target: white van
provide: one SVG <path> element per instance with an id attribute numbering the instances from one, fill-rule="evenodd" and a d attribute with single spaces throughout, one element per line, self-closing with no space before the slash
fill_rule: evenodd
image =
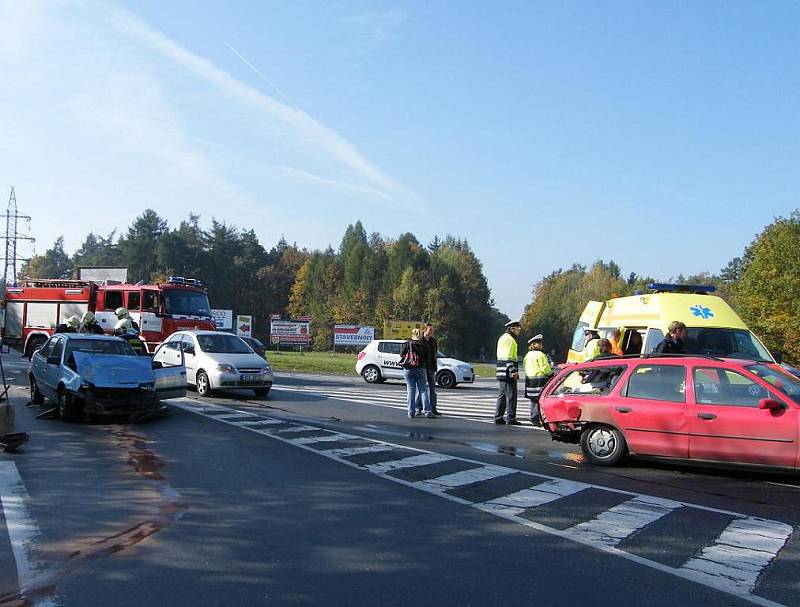
<path id="1" fill-rule="evenodd" d="M 400 351 L 406 340 L 374 340 L 358 354 L 355 370 L 369 383 L 382 383 L 389 379 L 403 379 L 403 370 L 400 366 Z M 474 368 L 467 363 L 459 360 L 447 357 L 443 353 L 437 352 L 438 366 L 436 377 L 436 384 L 443 388 L 453 388 L 459 383 L 474 383 L 475 379 Z"/>

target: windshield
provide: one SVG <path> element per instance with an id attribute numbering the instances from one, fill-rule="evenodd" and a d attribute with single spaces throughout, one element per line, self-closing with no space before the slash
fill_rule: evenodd
<path id="1" fill-rule="evenodd" d="M 162 297 L 165 307 L 165 313 L 169 315 L 177 315 L 198 316 L 211 318 L 211 313 L 210 306 L 207 295 L 203 292 L 194 291 L 182 289 L 171 289 L 162 291 Z"/>
<path id="2" fill-rule="evenodd" d="M 120 339 L 98 339 L 94 340 L 86 339 L 71 339 L 67 342 L 65 360 L 68 360 L 71 354 L 77 351 L 91 353 L 133 356 L 138 356 L 128 343 Z"/>
<path id="3" fill-rule="evenodd" d="M 773 361 L 772 357 L 749 331 L 742 329 L 714 328 L 705 328 L 689 327 L 687 338 L 685 342 L 685 353 L 690 354 L 700 354 L 714 356 L 758 360 Z"/>
<path id="4" fill-rule="evenodd" d="M 795 377 L 781 369 L 765 365 L 758 364 L 746 367 L 747 370 L 768 382 L 775 389 L 792 400 L 796 403 L 800 404 L 800 379 Z"/>
<path id="5" fill-rule="evenodd" d="M 218 334 L 214 335 L 210 334 L 208 335 L 198 335 L 197 338 L 201 351 L 208 353 L 220 353 L 253 354 L 253 351 L 243 340 L 236 336 L 227 334 Z"/>

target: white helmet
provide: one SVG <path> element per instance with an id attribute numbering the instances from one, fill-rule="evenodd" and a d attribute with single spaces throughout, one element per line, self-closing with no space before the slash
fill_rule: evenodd
<path id="1" fill-rule="evenodd" d="M 95 315 L 90 311 L 86 311 L 83 315 L 81 320 L 83 324 L 89 324 L 94 322 L 95 320 Z"/>
<path id="2" fill-rule="evenodd" d="M 120 307 L 115 310 L 115 316 L 119 319 L 128 318 L 129 316 L 129 312 L 127 308 L 123 307 Z"/>
<path id="3" fill-rule="evenodd" d="M 67 319 L 65 324 L 69 327 L 75 329 L 79 328 L 80 324 L 80 320 L 77 316 L 73 315 Z"/>
<path id="4" fill-rule="evenodd" d="M 133 328 L 131 320 L 127 318 L 122 318 L 115 324 L 114 331 L 116 333 L 125 333 L 133 331 Z"/>

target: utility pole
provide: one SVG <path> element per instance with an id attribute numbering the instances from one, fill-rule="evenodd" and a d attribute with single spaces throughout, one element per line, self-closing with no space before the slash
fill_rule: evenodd
<path id="1" fill-rule="evenodd" d="M 32 217 L 25 215 L 20 215 L 17 211 L 17 207 L 14 187 L 12 185 L 7 211 L 5 215 L 6 221 L 6 227 L 5 236 L 0 236 L 5 239 L 5 265 L 3 275 L 3 289 L 7 285 L 10 276 L 12 284 L 16 284 L 17 280 L 17 261 L 27 261 L 27 258 L 19 258 L 17 255 L 17 242 L 20 240 L 34 242 L 35 238 L 25 235 L 18 234 L 17 228 L 18 220 L 23 219 L 30 221 Z M 11 268 L 11 273 L 9 277 L 9 268 Z"/>

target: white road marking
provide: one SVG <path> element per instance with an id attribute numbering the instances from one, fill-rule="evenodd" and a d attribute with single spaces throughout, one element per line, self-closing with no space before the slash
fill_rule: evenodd
<path id="1" fill-rule="evenodd" d="M 392 461 L 366 465 L 365 467 L 370 471 L 377 474 L 384 474 L 390 471 L 421 466 L 450 460 L 455 458 L 435 453 L 422 453 L 422 454 Z"/>
<path id="2" fill-rule="evenodd" d="M 364 454 L 390 451 L 394 449 L 392 446 L 378 444 L 376 445 L 371 445 L 360 447 L 355 447 L 336 449 L 327 451 L 326 455 L 338 457 L 345 457 Z"/>
<path id="3" fill-rule="evenodd" d="M 293 439 L 255 428 L 239 425 L 242 429 L 260 433 L 271 438 L 329 458 L 355 469 L 367 470 L 393 482 L 435 493 L 445 499 L 482 510 L 509 521 L 575 542 L 653 569 L 705 585 L 763 607 L 786 607 L 778 603 L 752 593 L 758 576 L 772 561 L 792 533 L 792 527 L 780 522 L 745 517 L 737 513 L 709 507 L 670 501 L 617 489 L 576 482 L 513 469 L 508 470 L 547 480 L 531 487 L 490 501 L 475 504 L 437 489 L 432 491 L 426 485 L 387 475 L 391 471 L 447 461 L 456 461 L 475 464 L 478 469 L 490 467 L 483 462 L 454 457 L 397 444 L 338 433 L 331 436 Z M 712 546 L 704 547 L 700 556 L 692 559 L 679 569 L 621 550 L 603 534 L 602 538 L 590 532 L 592 525 L 585 525 L 580 532 L 576 530 L 582 523 L 564 531 L 519 516 L 525 509 L 554 501 L 589 488 L 633 497 L 605 519 L 606 527 L 600 525 L 601 514 L 592 522 L 595 531 L 604 529 L 621 538 L 643 528 L 677 506 L 731 515 L 737 518 Z M 360 439 L 373 443 L 360 448 L 385 447 L 417 453 L 413 456 L 374 464 L 361 465 L 344 459 L 343 449 L 318 450 L 309 446 L 312 442 L 339 441 L 349 439 Z M 178 407 L 198 414 L 197 407 L 172 401 Z M 746 561 L 745 565 L 736 566 L 742 559 Z M 219 420 L 234 427 L 238 424 Z M 217 416 L 206 416 L 213 421 Z"/>
<path id="4" fill-rule="evenodd" d="M 530 488 L 521 490 L 511 494 L 475 505 L 479 509 L 498 514 L 504 514 L 514 516 L 522 513 L 527 508 L 537 507 L 591 487 L 591 485 L 560 479 L 553 479 Z"/>
<path id="5" fill-rule="evenodd" d="M 280 429 L 273 431 L 277 434 L 296 433 L 300 432 L 317 431 L 322 430 L 318 427 L 305 425 L 299 425 L 289 428 L 284 429 Z"/>
<path id="6" fill-rule="evenodd" d="M 482 467 L 467 470 L 443 476 L 414 483 L 415 486 L 436 492 L 440 492 L 470 484 L 487 480 L 503 476 L 517 472 L 517 470 L 493 465 L 487 465 Z"/>
<path id="7" fill-rule="evenodd" d="M 648 496 L 639 496 L 603 512 L 594 519 L 586 521 L 567 529 L 566 533 L 610 547 L 614 547 L 625 539 L 646 526 L 677 509 L 682 507 L 682 503 Z"/>
<path id="8" fill-rule="evenodd" d="M 287 423 L 281 420 L 276 420 L 260 419 L 253 421 L 245 421 L 239 422 L 235 425 L 245 426 L 266 425 L 279 425 Z"/>
<path id="9" fill-rule="evenodd" d="M 752 592 L 762 570 L 772 561 L 787 542 L 793 531 L 792 526 L 778 522 L 750 517 L 735 520 L 723 531 L 714 544 L 703 549 L 700 555 L 687 561 L 680 569 L 698 579 L 722 580 L 748 592 Z"/>
<path id="10" fill-rule="evenodd" d="M 361 438 L 355 436 L 339 433 L 332 433 L 334 434 L 314 437 L 302 437 L 294 439 L 287 439 L 290 443 L 297 445 L 307 445 L 324 442 L 339 442 L 356 438 Z M 328 450 L 328 452 L 335 451 L 333 450 Z"/>
<path id="11" fill-rule="evenodd" d="M 19 589 L 23 591 L 30 586 L 37 576 L 45 570 L 45 565 L 36 559 L 33 550 L 34 543 L 40 535 L 39 529 L 28 508 L 29 497 L 15 464 L 4 460 L 0 465 L 0 504 L 3 508 L 4 516 L 12 551 L 16 565 L 18 585 Z M 45 607 L 58 605 L 52 597 L 28 598 L 36 607 Z"/>

